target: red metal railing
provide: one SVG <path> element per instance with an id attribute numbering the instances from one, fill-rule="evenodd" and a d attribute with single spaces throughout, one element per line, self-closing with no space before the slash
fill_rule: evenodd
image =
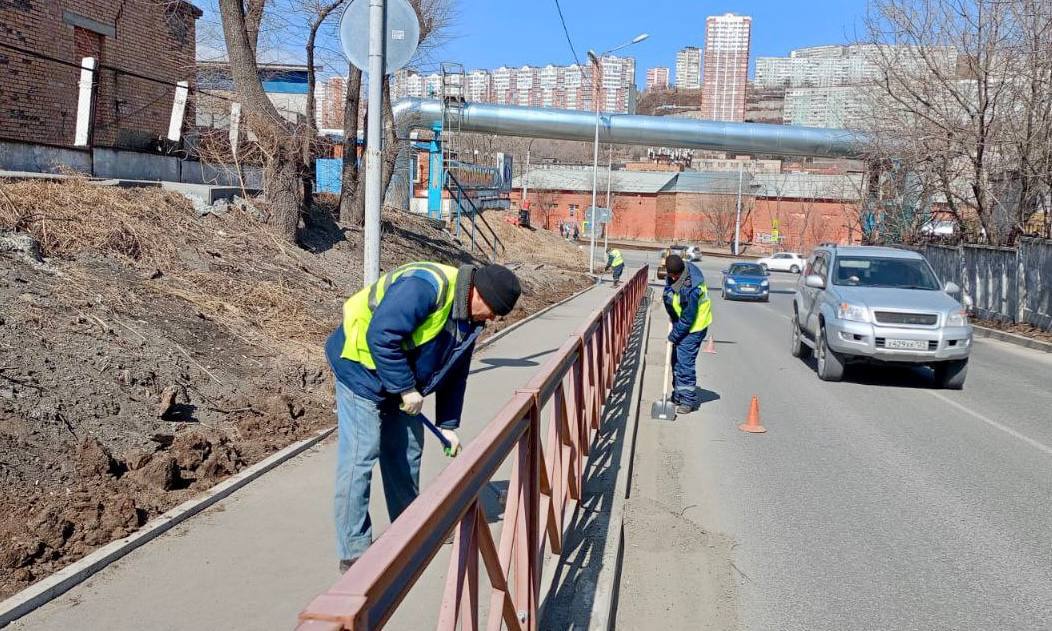
<path id="1" fill-rule="evenodd" d="M 479 629 L 479 561 L 480 557 L 490 584 L 489 629 L 534 630 L 538 628 L 539 587 L 546 544 L 555 555 L 562 552 L 565 516 L 570 500 L 580 500 L 586 460 L 618 367 L 628 344 L 633 322 L 647 288 L 648 268 L 642 268 L 576 332 L 510 401 L 414 503 L 379 537 L 353 567 L 326 592 L 315 598 L 299 615 L 299 631 L 374 630 L 382 627 L 441 547 L 449 530 L 456 529 L 438 625 L 438 629 Z M 512 471 L 499 544 L 494 539 L 480 503 L 480 493 L 510 455 Z M 548 407 L 547 447 L 541 447 L 541 414 Z"/>

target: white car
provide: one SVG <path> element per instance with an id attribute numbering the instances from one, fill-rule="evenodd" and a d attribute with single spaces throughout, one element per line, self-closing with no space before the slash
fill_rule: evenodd
<path id="1" fill-rule="evenodd" d="M 801 254 L 793 252 L 776 252 L 772 256 L 760 259 L 757 262 L 767 270 L 774 271 L 783 271 L 798 274 L 804 269 L 806 261 Z"/>
<path id="2" fill-rule="evenodd" d="M 701 248 L 697 246 L 687 246 L 685 251 L 684 256 L 687 260 L 693 262 L 698 262 L 703 260 L 703 254 Z"/>

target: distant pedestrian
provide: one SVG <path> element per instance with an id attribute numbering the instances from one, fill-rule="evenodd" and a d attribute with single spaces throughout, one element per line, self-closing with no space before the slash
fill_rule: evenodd
<path id="1" fill-rule="evenodd" d="M 619 249 L 613 248 L 606 251 L 607 258 L 606 269 L 612 271 L 613 286 L 616 287 L 619 285 L 620 279 L 624 270 L 624 260 L 622 254 Z"/>
<path id="2" fill-rule="evenodd" d="M 672 330 L 667 339 L 673 346 L 672 360 L 673 366 L 673 389 L 672 400 L 680 414 L 689 414 L 699 407 L 697 388 L 696 360 L 702 343 L 712 322 L 711 303 L 702 270 L 692 263 L 685 263 L 679 255 L 671 254 L 666 259 L 666 284 L 663 294 L 663 303 L 672 322 Z"/>
<path id="3" fill-rule="evenodd" d="M 335 377 L 338 421 L 338 448 L 335 493 L 335 517 L 340 570 L 345 572 L 373 542 L 369 502 L 373 468 L 379 462 L 389 515 L 392 523 L 418 495 L 420 462 L 424 437 L 421 412 L 425 396 L 436 394 L 435 426 L 449 443 L 452 456 L 461 449 L 456 431 L 460 423 L 469 368 L 475 342 L 488 320 L 510 313 L 522 292 L 516 274 L 499 265 L 453 267 L 429 262 L 415 262 L 401 266 L 350 297 L 343 306 L 343 322 L 326 341 L 326 355 Z"/>

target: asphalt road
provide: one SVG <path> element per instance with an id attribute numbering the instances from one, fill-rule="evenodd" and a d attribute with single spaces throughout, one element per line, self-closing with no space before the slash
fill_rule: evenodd
<path id="1" fill-rule="evenodd" d="M 728 571 L 714 570 L 709 578 L 733 582 L 718 602 L 736 609 L 691 628 L 742 628 L 750 630 L 955 630 L 1052 629 L 1052 355 L 980 338 L 975 342 L 967 385 L 962 392 L 934 391 L 927 369 L 850 369 L 845 383 L 822 383 L 811 365 L 790 356 L 788 322 L 795 276 L 774 274 L 771 303 L 727 302 L 713 291 L 718 354 L 701 356 L 699 383 L 711 401 L 673 424 L 641 419 L 635 462 L 637 484 L 630 501 L 650 502 L 709 537 L 729 540 Z M 674 610 L 695 607 L 688 584 L 700 563 L 720 563 L 705 555 L 632 554 L 647 543 L 627 537 L 621 603 L 631 602 L 635 612 L 619 611 L 619 628 L 681 628 Z M 737 430 L 755 393 L 768 434 L 750 436 Z M 715 290 L 725 258 L 703 263 L 707 278 Z M 671 547 L 675 535 L 653 527 L 638 534 Z M 656 260 L 654 253 L 625 252 L 629 267 Z M 665 324 L 658 306 L 653 322 Z"/>

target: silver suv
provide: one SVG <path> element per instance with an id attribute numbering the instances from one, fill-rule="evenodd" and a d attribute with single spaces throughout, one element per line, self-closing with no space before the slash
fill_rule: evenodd
<path id="1" fill-rule="evenodd" d="M 818 376 L 825 381 L 841 381 L 846 363 L 857 361 L 930 365 L 934 369 L 936 383 L 940 388 L 963 389 L 972 341 L 972 329 L 963 306 L 948 294 L 960 293 L 960 288 L 951 282 L 942 287 L 926 258 L 914 252 L 892 248 L 857 246 L 823 246 L 813 251 L 798 282 L 793 307 L 791 353 L 797 357 L 807 357 L 812 351 L 816 354 Z"/>

